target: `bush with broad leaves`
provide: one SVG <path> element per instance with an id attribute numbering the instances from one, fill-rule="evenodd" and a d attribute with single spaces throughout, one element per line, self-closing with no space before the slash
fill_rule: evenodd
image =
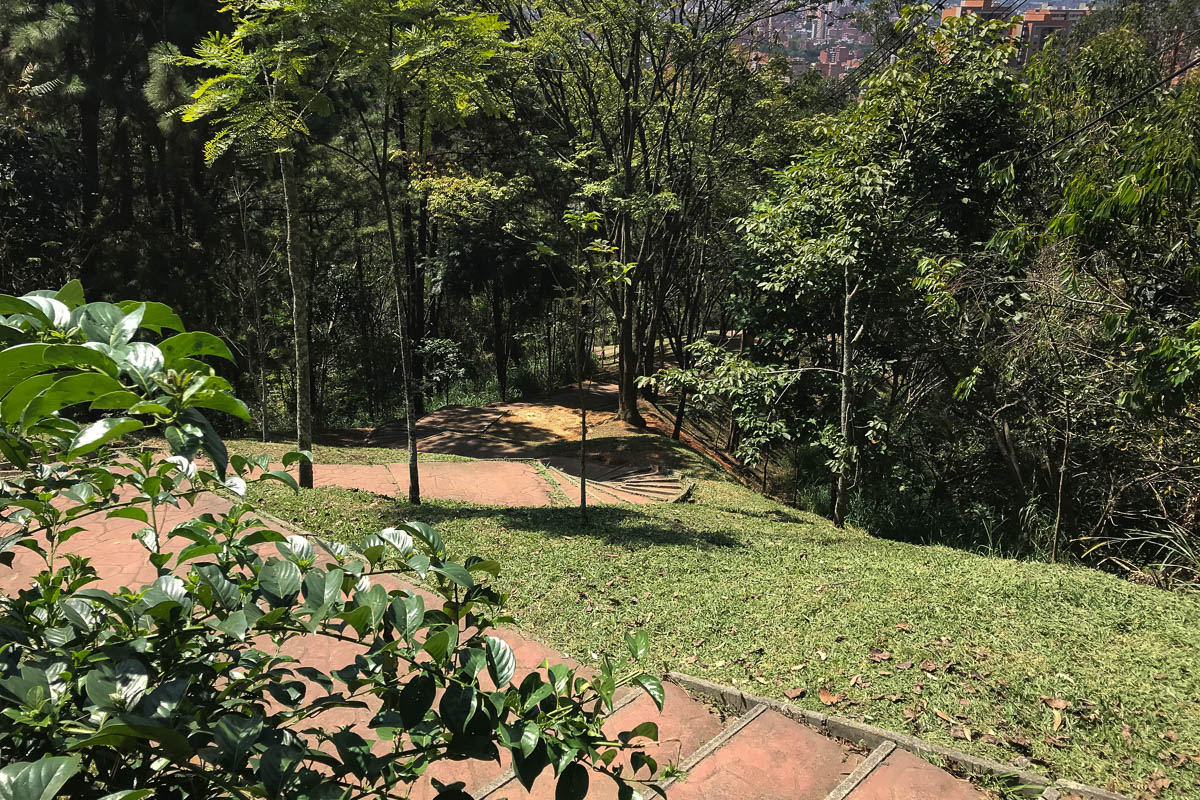
<path id="1" fill-rule="evenodd" d="M 611 740 L 600 728 L 619 688 L 639 685 L 661 706 L 664 691 L 656 678 L 635 668 L 618 672 L 607 659 L 593 676 L 546 664 L 515 682 L 515 655 L 493 626 L 504 622 L 504 595 L 488 584 L 500 565 L 474 557 L 455 563 L 435 529 L 415 521 L 366 536 L 358 548 L 272 530 L 243 499 L 248 481 L 276 480 L 296 486 L 285 468 L 310 455 L 294 452 L 274 471 L 264 458 L 229 457 L 207 414 L 214 411 L 247 419 L 247 410 L 203 357 L 231 358 L 227 347 L 212 334 L 187 331 L 173 311 L 158 303 L 86 303 L 77 281 L 60 290 L 0 297 L 0 451 L 12 467 L 0 484 L 0 568 L 12 568 L 17 552 L 31 551 L 45 564 L 16 595 L 0 597 L 0 800 L 46 800 L 58 796 L 135 800 L 142 798 L 404 798 L 434 762 L 445 759 L 499 759 L 500 747 L 510 751 L 516 776 L 526 786 L 549 767 L 557 776 L 558 797 L 582 798 L 597 777 L 614 779 L 623 798 L 643 793 L 658 765 L 640 751 L 632 762 L 647 773 L 640 779 L 614 764 L 619 749 L 658 733 L 648 722 Z M 68 546 L 88 520 L 131 519 L 158 577 L 148 586 L 102 590 L 96 570 Z M 201 514 L 167 528 L 162 521 L 167 507 L 185 508 L 213 490 L 234 498 L 227 512 Z M 316 639 L 336 639 L 347 663 L 327 672 L 297 659 Z M 164 435 L 171 453 L 118 448 L 122 437 L 143 430 Z M 326 724 L 326 713 L 353 708 L 362 722 L 354 727 Z M 418 579 L 438 596 L 437 604 L 394 580 L 395 573 Z M 641 632 L 627 638 L 634 662 L 645 654 L 646 639 Z M 439 798 L 468 798 L 461 786 L 443 786 Z M 203 450 L 212 466 L 195 460 Z"/>

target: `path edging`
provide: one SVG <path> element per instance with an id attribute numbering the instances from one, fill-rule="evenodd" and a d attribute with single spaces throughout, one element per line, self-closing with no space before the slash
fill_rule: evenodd
<path id="1" fill-rule="evenodd" d="M 1043 797 L 1047 789 L 1061 789 L 1090 800 L 1132 800 L 1127 797 L 1100 788 L 1063 780 L 1055 781 L 1048 777 L 1016 766 L 968 754 L 948 747 L 848 719 L 805 709 L 783 701 L 751 694 L 732 687 L 682 673 L 670 672 L 665 677 L 691 694 L 698 694 L 728 705 L 735 710 L 742 710 L 761 704 L 831 737 L 857 743 L 874 749 L 886 741 L 919 756 L 937 756 L 961 771 L 969 774 L 992 777 L 1007 783 L 1019 794 L 1033 798 Z"/>

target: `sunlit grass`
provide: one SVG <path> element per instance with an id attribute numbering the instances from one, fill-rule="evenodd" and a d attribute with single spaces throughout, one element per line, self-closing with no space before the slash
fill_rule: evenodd
<path id="1" fill-rule="evenodd" d="M 276 486 L 256 491 L 268 511 L 305 529 L 350 542 L 397 520 L 418 519 L 436 524 L 456 554 L 494 557 L 506 565 L 500 580 L 520 625 L 541 640 L 585 662 L 603 652 L 620 652 L 623 631 L 640 626 L 649 630 L 657 669 L 690 673 L 776 698 L 803 688 L 800 705 L 861 720 L 1006 762 L 1030 758 L 1032 769 L 1134 794 L 1159 770 L 1174 782 L 1163 797 L 1188 795 L 1200 770 L 1187 756 L 1200 754 L 1200 596 L 1166 593 L 1081 567 L 1003 560 L 954 550 L 875 539 L 857 530 L 837 530 L 825 519 L 782 506 L 698 469 L 699 483 L 689 503 L 592 509 L 585 528 L 573 508 L 501 509 L 442 502 L 416 507 L 352 490 L 328 489 L 294 495 Z M 1071 704 L 1058 718 L 1042 698 L 1061 698 Z M 829 707 L 820 700 L 821 688 L 846 698 Z M 356 463 L 369 463 L 370 450 L 342 454 Z"/>

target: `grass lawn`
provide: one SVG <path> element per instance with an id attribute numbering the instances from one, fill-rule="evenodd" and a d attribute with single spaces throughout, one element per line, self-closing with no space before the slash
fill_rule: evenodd
<path id="1" fill-rule="evenodd" d="M 572 508 L 501 509 L 432 501 L 418 508 L 351 490 L 323 489 L 294 495 L 275 485 L 254 489 L 267 511 L 308 530 L 353 543 L 366 533 L 408 518 L 435 523 L 457 556 L 476 554 L 498 559 L 506 568 L 500 579 L 520 626 L 544 642 L 584 662 L 603 652 L 622 653 L 622 632 L 638 626 L 649 630 L 657 669 L 686 672 L 769 696 L 795 696 L 799 705 L 854 718 L 1010 763 L 1027 757 L 1035 770 L 1139 795 L 1164 775 L 1172 785 L 1153 797 L 1197 796 L 1200 787 L 1200 596 L 1167 593 L 1084 568 L 996 559 L 950 549 L 877 540 L 857 530 L 838 531 L 825 519 L 787 508 L 719 478 L 698 459 L 675 451 L 671 457 L 699 481 L 688 503 L 592 509 L 587 527 Z M 380 451 L 356 450 L 339 454 L 356 463 L 369 463 Z"/>
<path id="2" fill-rule="evenodd" d="M 408 463 L 408 450 L 368 447 L 347 447 L 323 445 L 314 445 L 312 449 L 314 462 L 326 464 L 356 464 L 379 465 L 394 463 Z M 248 457 L 262 453 L 267 453 L 273 462 L 279 462 L 286 453 L 296 450 L 295 442 L 275 440 L 264 442 L 254 439 L 234 439 L 225 441 L 229 453 Z M 418 462 L 469 461 L 473 459 L 458 456 L 428 453 L 418 453 Z"/>

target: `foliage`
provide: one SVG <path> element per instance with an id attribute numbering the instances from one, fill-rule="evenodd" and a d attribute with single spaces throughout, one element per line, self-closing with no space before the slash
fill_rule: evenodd
<path id="1" fill-rule="evenodd" d="M 919 545 L 893 541 L 853 528 L 838 530 L 825 518 L 786 506 L 729 480 L 721 466 L 656 434 L 592 439 L 595 452 L 632 454 L 679 470 L 699 483 L 687 503 L 592 508 L 590 526 L 581 529 L 574 507 L 499 508 L 433 500 L 415 515 L 485 557 L 537 561 L 536 574 L 505 570 L 500 579 L 518 623 L 539 640 L 582 659 L 623 654 L 622 630 L 636 625 L 649 631 L 654 669 L 679 671 L 779 699 L 819 712 L 842 715 L 1008 764 L 1030 757 L 1033 771 L 1097 785 L 1135 797 L 1159 769 L 1173 780 L 1179 797 L 1188 796 L 1198 765 L 1160 759 L 1160 752 L 1189 753 L 1182 745 L 1200 735 L 1194 700 L 1200 686 L 1194 667 L 1200 595 L 1166 592 L 1077 565 L 1051 565 L 940 546 L 934 519 Z M 359 531 L 389 525 L 411 513 L 358 491 L 320 488 L 317 502 L 272 483 L 252 489 L 271 514 L 324 529 L 336 540 L 354 541 Z M 1058 731 L 1042 696 L 1071 701 Z M 821 702 L 822 687 L 847 697 L 832 707 Z M 363 463 L 371 447 L 344 454 L 348 463 Z M 971 731 L 954 733 L 939 711 Z"/>
<path id="2" fill-rule="evenodd" d="M 274 531 L 243 500 L 248 486 L 268 479 L 296 488 L 290 473 L 270 469 L 267 457 L 229 456 L 201 408 L 244 416 L 245 408 L 200 357 L 230 357 L 226 346 L 212 334 L 186 331 L 173 311 L 158 303 L 85 303 L 78 282 L 57 291 L 0 297 L 3 450 L 21 472 L 3 483 L 5 536 L 0 540 L 0 563 L 42 561 L 29 587 L 0 598 L 0 751 L 5 755 L 0 787 L 18 797 L 105 796 L 127 800 L 165 793 L 190 797 L 404 797 L 431 764 L 442 759 L 499 758 L 499 747 L 510 749 L 519 780 L 527 786 L 549 766 L 560 777 L 559 796 L 583 797 L 589 781 L 579 761 L 611 775 L 625 797 L 635 796 L 620 769 L 607 770 L 619 748 L 599 728 L 618 688 L 641 686 L 661 705 L 662 684 L 642 671 L 618 673 L 608 661 L 589 679 L 560 664 L 529 673 L 515 685 L 515 655 L 493 627 L 504 620 L 504 594 L 492 586 L 500 564 L 475 557 L 455 563 L 437 530 L 419 521 L 387 527 L 350 545 Z M 143 588 L 104 589 L 90 560 L 71 553 L 70 539 L 102 519 L 132 520 L 157 577 Z M 220 489 L 236 496 L 231 506 L 166 527 L 163 513 Z M 325 672 L 295 657 L 319 641 L 342 644 L 346 663 Z M 119 438 L 144 428 L 164 434 L 172 453 L 118 449 Z M 354 708 L 370 722 L 357 728 L 326 725 L 324 713 Z M 436 592 L 437 605 L 391 579 L 395 573 L 419 579 Z M 630 637 L 630 655 L 639 659 L 647 645 L 642 633 Z M 310 456 L 293 452 L 283 458 L 284 468 Z M 213 461 L 210 469 L 194 459 L 201 447 Z M 621 739 L 655 734 L 651 723 Z M 440 796 L 463 797 L 454 786 Z"/>

